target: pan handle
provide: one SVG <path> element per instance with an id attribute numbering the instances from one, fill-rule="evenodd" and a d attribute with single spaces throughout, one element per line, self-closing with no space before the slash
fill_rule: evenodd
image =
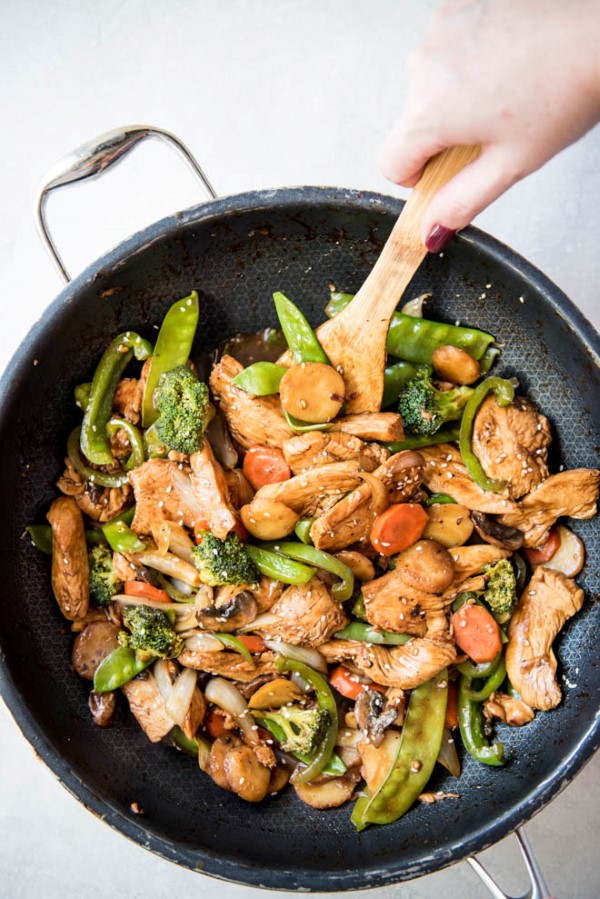
<path id="1" fill-rule="evenodd" d="M 552 899 L 534 854 L 528 838 L 523 828 L 519 828 L 515 832 L 527 870 L 532 888 L 520 899 Z M 479 861 L 473 857 L 468 857 L 467 861 L 482 881 L 488 888 L 494 899 L 511 899 L 498 885 Z"/>
<path id="2" fill-rule="evenodd" d="M 190 151 L 176 135 L 163 129 L 146 125 L 135 125 L 121 127 L 105 133 L 83 145 L 65 157 L 48 171 L 38 193 L 36 205 L 36 217 L 42 239 L 64 281 L 69 283 L 70 277 L 48 228 L 45 209 L 48 196 L 52 191 L 89 178 L 95 178 L 122 159 L 139 143 L 147 138 L 157 138 L 170 144 L 186 161 L 197 176 L 210 199 L 216 198 L 217 194 L 199 164 Z"/>

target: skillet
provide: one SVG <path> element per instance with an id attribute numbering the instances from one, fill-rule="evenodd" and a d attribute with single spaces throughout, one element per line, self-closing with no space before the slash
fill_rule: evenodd
<path id="1" fill-rule="evenodd" d="M 229 336 L 276 325 L 271 293 L 280 289 L 299 303 L 315 326 L 322 320 L 330 283 L 354 293 L 363 282 L 403 206 L 399 199 L 353 190 L 308 187 L 254 192 L 210 201 L 153 224 L 92 264 L 60 293 L 19 347 L 0 382 L 0 456 L 2 460 L 0 544 L 2 571 L 0 631 L 0 690 L 18 725 L 41 757 L 79 801 L 125 835 L 166 858 L 220 878 L 272 889 L 334 891 L 382 886 L 426 874 L 478 852 L 520 826 L 567 784 L 598 747 L 600 727 L 596 719 L 600 679 L 597 665 L 600 519 L 572 524 L 585 542 L 589 561 L 578 580 L 588 596 L 583 612 L 568 624 L 557 643 L 564 702 L 523 729 L 497 728 L 511 759 L 504 769 L 488 769 L 465 756 L 460 781 L 436 771 L 432 788 L 460 793 L 460 800 L 417 806 L 395 824 L 355 833 L 347 807 L 322 813 L 299 802 L 292 791 L 254 807 L 219 789 L 189 760 L 165 745 L 151 745 L 123 705 L 111 730 L 96 729 L 87 710 L 88 686 L 70 670 L 71 638 L 50 591 L 49 562 L 22 538 L 25 524 L 44 519 L 63 460 L 66 437 L 79 418 L 72 399 L 73 386 L 89 378 L 109 339 L 129 328 L 151 337 L 173 299 L 197 289 L 203 310 L 194 353 L 198 358 Z M 600 338 L 566 296 L 539 271 L 499 242 L 471 226 L 438 256 L 428 257 L 409 287 L 407 298 L 431 291 L 428 317 L 476 326 L 493 332 L 504 351 L 494 371 L 502 376 L 518 375 L 524 392 L 551 418 L 554 428 L 552 469 L 598 465 L 600 406 Z M 143 818 L 132 813 L 132 802 L 144 809 Z M 125 140 L 114 144 L 126 153 Z"/>

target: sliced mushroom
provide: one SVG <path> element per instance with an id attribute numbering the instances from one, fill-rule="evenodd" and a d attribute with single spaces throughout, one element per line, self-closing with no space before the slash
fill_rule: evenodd
<path id="1" fill-rule="evenodd" d="M 248 704 L 251 709 L 276 709 L 288 703 L 301 701 L 304 697 L 303 692 L 289 679 L 280 677 L 270 680 L 253 693 Z"/>
<path id="2" fill-rule="evenodd" d="M 517 696 L 513 696 L 500 692 L 493 692 L 483 705 L 483 714 L 488 721 L 497 718 L 511 726 L 521 727 L 534 719 L 534 711 L 530 706 Z"/>
<path id="3" fill-rule="evenodd" d="M 197 618 L 201 626 L 206 629 L 215 631 L 230 630 L 235 630 L 251 623 L 257 616 L 258 607 L 255 598 L 249 590 L 239 590 L 226 598 L 225 602 L 216 601 L 197 612 Z"/>
<path id="4" fill-rule="evenodd" d="M 102 660 L 118 646 L 117 635 L 120 629 L 114 624 L 105 619 L 101 621 L 95 621 L 89 624 L 76 638 L 74 642 L 72 656 L 72 665 L 78 675 L 84 679 L 93 680 L 96 669 Z"/>
<path id="5" fill-rule="evenodd" d="M 260 763 L 255 753 L 250 747 L 243 745 L 238 747 L 230 749 L 225 756 L 223 762 L 223 770 L 230 789 L 246 801 L 253 802 L 258 802 L 265 798 L 268 792 L 271 779 L 270 769 Z"/>
<path id="6" fill-rule="evenodd" d="M 88 704 L 94 723 L 99 727 L 105 728 L 112 725 L 116 709 L 116 693 L 113 691 L 100 693 L 91 690 L 88 700 Z"/>
<path id="7" fill-rule="evenodd" d="M 355 716 L 359 728 L 376 748 L 383 742 L 386 729 L 395 722 L 397 714 L 396 707 L 387 708 L 385 698 L 379 691 L 371 690 L 364 690 L 357 698 L 355 704 Z"/>
<path id="8" fill-rule="evenodd" d="M 268 792 L 270 796 L 280 791 L 286 786 L 289 781 L 291 772 L 284 764 L 279 764 L 271 771 L 271 775 Z"/>
<path id="9" fill-rule="evenodd" d="M 307 804 L 318 809 L 334 808 L 342 805 L 352 797 L 356 784 L 353 779 L 345 776 L 330 778 L 320 783 L 294 784 L 295 791 L 300 799 Z"/>
<path id="10" fill-rule="evenodd" d="M 224 763 L 228 753 L 235 748 L 242 746 L 242 742 L 240 738 L 233 734 L 228 734 L 217 737 L 212 744 L 209 759 L 207 772 L 216 784 L 224 789 L 231 791 L 232 788 L 226 775 Z"/>
<path id="11" fill-rule="evenodd" d="M 486 542 L 492 545 L 512 551 L 516 551 L 522 547 L 524 539 L 523 533 L 516 528 L 507 526 L 502 524 L 495 518 L 485 513 L 476 511 L 471 513 L 471 519 L 478 535 Z"/>

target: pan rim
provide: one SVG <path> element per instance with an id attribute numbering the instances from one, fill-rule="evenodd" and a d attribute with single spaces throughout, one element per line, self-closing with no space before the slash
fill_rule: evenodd
<path id="1" fill-rule="evenodd" d="M 535 814 L 567 785 L 591 757 L 600 743 L 600 722 L 595 718 L 560 767 L 523 802 L 445 850 L 442 858 L 424 857 L 408 868 L 397 864 L 342 871 L 300 868 L 259 870 L 246 861 L 187 848 L 154 833 L 132 819 L 109 801 L 100 797 L 77 775 L 42 729 L 30 708 L 24 702 L 0 653 L 0 692 L 15 722 L 36 753 L 68 791 L 90 811 L 128 838 L 169 860 L 220 879 L 268 889 L 324 891 L 365 889 L 392 884 L 439 870 L 491 845 L 511 832 Z M 401 211 L 403 200 L 373 192 L 331 187 L 294 187 L 245 192 L 202 203 L 153 223 L 119 244 L 92 263 L 61 291 L 30 330 L 14 353 L 0 379 L 0 429 L 4 426 L 4 409 L 10 393 L 20 381 L 19 375 L 30 362 L 32 347 L 56 316 L 99 277 L 115 271 L 128 260 L 164 238 L 176 236 L 195 224 L 233 215 L 285 205 L 324 206 L 343 205 L 396 215 Z M 555 313 L 566 320 L 598 366 L 600 362 L 600 336 L 578 308 L 552 281 L 529 262 L 496 239 L 470 225 L 458 238 L 483 251 L 499 264 L 511 267 L 542 294 Z"/>

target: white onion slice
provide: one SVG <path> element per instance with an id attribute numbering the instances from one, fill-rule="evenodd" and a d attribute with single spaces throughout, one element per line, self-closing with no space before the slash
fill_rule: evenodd
<path id="1" fill-rule="evenodd" d="M 194 669 L 188 668 L 184 668 L 172 687 L 169 697 L 166 702 L 166 709 L 167 713 L 176 724 L 182 727 L 190 707 L 197 682 L 197 673 Z"/>
<path id="2" fill-rule="evenodd" d="M 184 595 L 191 597 L 195 589 L 189 584 L 173 576 L 170 580 L 174 588 Z"/>
<path id="3" fill-rule="evenodd" d="M 191 564 L 173 553 L 168 552 L 163 556 L 155 549 L 151 549 L 136 553 L 126 554 L 127 559 L 137 565 L 139 564 L 151 567 L 170 577 L 174 577 L 196 587 L 200 585 L 200 578 L 198 570 Z"/>
<path id="4" fill-rule="evenodd" d="M 146 606 L 165 611 L 177 611 L 182 612 L 189 608 L 187 604 L 154 600 L 143 597 L 131 596 L 124 594 L 117 594 L 111 599 L 116 602 L 122 605 L 139 606 Z"/>
<path id="5" fill-rule="evenodd" d="M 217 638 L 209 634 L 198 633 L 188 637 L 185 641 L 185 645 L 187 649 L 191 651 L 208 652 L 216 652 L 224 650 L 224 644 Z"/>
<path id="6" fill-rule="evenodd" d="M 280 620 L 279 616 L 268 612 L 256 617 L 253 621 L 246 625 L 237 629 L 236 633 L 243 633 L 263 628 L 267 628 L 272 625 L 278 624 Z"/>
<path id="7" fill-rule="evenodd" d="M 400 310 L 403 314 L 418 318 L 423 318 L 423 303 L 433 295 L 430 293 L 425 293 L 411 300 L 404 304 Z"/>
<path id="8" fill-rule="evenodd" d="M 376 516 L 380 514 L 389 506 L 389 501 L 388 488 L 381 480 L 371 473 L 363 471 L 359 471 L 357 475 L 361 478 L 370 486 L 372 498 L 371 502 L 372 510 Z"/>
<path id="9" fill-rule="evenodd" d="M 324 657 L 317 650 L 305 647 L 298 646 L 280 641 L 264 639 L 266 646 L 273 651 L 291 659 L 301 662 L 318 671 L 325 674 L 327 673 L 327 663 Z"/>
<path id="10" fill-rule="evenodd" d="M 172 682 L 169 673 L 169 667 L 167 661 L 163 659 L 160 659 L 154 664 L 153 671 L 159 691 L 166 705 L 172 690 Z"/>
<path id="11" fill-rule="evenodd" d="M 232 716 L 250 743 L 256 744 L 259 740 L 255 721 L 248 708 L 247 702 L 236 687 L 232 683 L 221 677 L 214 677 L 209 680 L 205 687 L 204 694 L 206 699 L 221 708 Z"/>
<path id="12" fill-rule="evenodd" d="M 193 565 L 194 564 L 193 545 L 192 541 L 183 527 L 173 522 L 169 523 L 169 548 L 171 552 Z"/>
<path id="13" fill-rule="evenodd" d="M 152 527 L 153 537 L 155 541 L 159 555 L 164 557 L 167 553 L 169 549 L 170 533 L 170 524 L 166 521 L 162 521 L 158 527 Z"/>

